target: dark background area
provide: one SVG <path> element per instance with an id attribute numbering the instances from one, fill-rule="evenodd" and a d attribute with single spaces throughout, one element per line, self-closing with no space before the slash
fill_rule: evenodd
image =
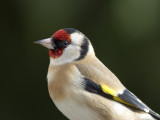
<path id="1" fill-rule="evenodd" d="M 50 37 L 54 32 L 62 28 L 71 27 L 75 28 L 84 33 L 92 42 L 96 52 L 97 57 L 110 69 L 114 72 L 124 85 L 141 99 L 149 106 L 156 111 L 160 113 L 160 36 L 159 31 L 160 28 L 159 24 L 160 18 L 159 10 L 160 4 L 159 0 L 108 0 L 104 1 L 98 0 L 99 1 L 87 0 L 41 0 L 13 0 L 7 1 L 0 1 L 1 30 L 0 41 L 1 48 L 0 53 L 1 58 L 0 61 L 1 65 L 0 66 L 0 120 L 65 120 L 66 118 L 57 110 L 49 96 L 47 86 L 46 78 L 49 61 L 48 50 L 40 46 L 33 44 L 34 41 Z"/>

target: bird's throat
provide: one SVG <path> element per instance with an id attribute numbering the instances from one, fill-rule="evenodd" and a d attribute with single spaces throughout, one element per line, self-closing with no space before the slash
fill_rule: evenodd
<path id="1" fill-rule="evenodd" d="M 65 49 L 58 48 L 54 50 L 50 49 L 49 52 L 50 57 L 52 57 L 54 59 L 59 57 L 63 54 L 63 50 Z"/>

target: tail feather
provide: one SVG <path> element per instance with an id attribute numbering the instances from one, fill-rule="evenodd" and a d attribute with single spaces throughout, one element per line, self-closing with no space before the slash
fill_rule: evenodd
<path id="1" fill-rule="evenodd" d="M 149 113 L 151 115 L 158 120 L 160 120 L 160 115 L 152 110 L 150 110 Z"/>

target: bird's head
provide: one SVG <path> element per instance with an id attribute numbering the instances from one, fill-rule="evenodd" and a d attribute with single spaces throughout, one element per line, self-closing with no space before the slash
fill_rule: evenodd
<path id="1" fill-rule="evenodd" d="M 84 59 L 87 55 L 89 53 L 95 54 L 92 46 L 88 38 L 83 34 L 77 30 L 72 28 L 63 28 L 65 29 L 61 29 L 56 32 L 49 38 L 42 40 L 36 41 L 35 43 L 39 44 L 43 46 L 44 46 L 49 49 L 49 55 L 51 58 L 51 60 L 52 64 L 56 65 L 60 65 L 77 61 Z"/>

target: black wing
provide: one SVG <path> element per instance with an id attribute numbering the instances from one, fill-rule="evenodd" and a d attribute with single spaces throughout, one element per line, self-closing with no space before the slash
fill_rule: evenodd
<path id="1" fill-rule="evenodd" d="M 113 99 L 116 97 L 120 99 L 121 101 L 117 101 L 127 105 L 134 107 L 143 111 L 150 114 L 151 115 L 156 118 L 160 120 L 160 115 L 155 112 L 152 110 L 140 100 L 132 93 L 128 90 L 126 88 L 122 94 L 117 94 L 119 95 L 114 96 L 110 94 L 105 92 L 102 88 L 102 86 L 94 82 L 93 81 L 86 78 L 82 78 L 84 79 L 84 84 L 85 90 L 87 90 L 89 92 L 94 93 L 100 95 L 109 99 L 115 100 L 117 99 Z M 121 102 L 122 100 L 124 102 Z"/>

